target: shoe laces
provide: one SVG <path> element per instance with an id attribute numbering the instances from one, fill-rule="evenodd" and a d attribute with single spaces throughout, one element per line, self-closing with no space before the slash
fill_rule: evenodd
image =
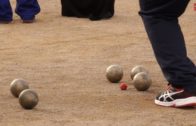
<path id="1" fill-rule="evenodd" d="M 168 84 L 167 87 L 167 91 L 169 92 L 180 91 L 184 89 L 181 88 L 176 88 L 171 85 L 173 84 Z"/>
<path id="2" fill-rule="evenodd" d="M 171 99 L 173 102 L 174 99 L 172 97 L 173 92 L 178 92 L 183 90 L 184 89 L 179 89 L 174 87 L 170 84 L 168 84 L 167 87 L 166 91 L 160 93 L 161 95 L 159 97 L 160 100 L 162 97 L 163 101 L 167 102 L 165 101 L 169 101 L 167 100 L 168 98 Z"/>

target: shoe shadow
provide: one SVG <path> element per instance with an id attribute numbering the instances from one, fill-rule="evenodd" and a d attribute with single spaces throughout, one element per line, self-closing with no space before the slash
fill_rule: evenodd
<path id="1" fill-rule="evenodd" d="M 196 110 L 196 107 L 190 106 L 186 106 L 184 107 L 180 107 L 177 109 L 189 110 Z"/>

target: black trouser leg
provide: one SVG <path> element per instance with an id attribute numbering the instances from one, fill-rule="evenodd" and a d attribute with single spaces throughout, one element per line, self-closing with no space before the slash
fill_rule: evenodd
<path id="1" fill-rule="evenodd" d="M 140 0 L 140 4 L 141 8 L 140 14 L 142 17 L 148 36 L 150 40 L 157 60 L 163 72 L 163 73 L 170 84 L 171 84 L 175 87 L 181 88 L 182 87 L 188 90 L 195 90 L 196 86 L 196 68 L 192 61 L 187 57 L 187 55 L 184 38 L 180 27 L 178 23 L 178 18 L 185 10 L 189 1 L 190 0 Z"/>

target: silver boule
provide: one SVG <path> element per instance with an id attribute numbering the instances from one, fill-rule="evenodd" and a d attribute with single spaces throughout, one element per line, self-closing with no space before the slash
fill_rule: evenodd
<path id="1" fill-rule="evenodd" d="M 123 75 L 123 69 L 120 65 L 114 64 L 115 65 L 110 65 L 106 70 L 106 76 L 109 81 L 113 83 L 117 83 L 122 79 Z"/>
<path id="2" fill-rule="evenodd" d="M 38 104 L 39 100 L 37 93 L 33 90 L 31 89 L 27 89 L 23 91 L 22 91 L 19 96 L 19 102 L 21 106 L 25 109 L 32 109 Z"/>
<path id="3" fill-rule="evenodd" d="M 15 79 L 11 82 L 10 86 L 10 90 L 13 96 L 18 97 L 21 92 L 26 89 L 30 89 L 29 88 L 28 82 L 23 79 Z"/>
<path id="4" fill-rule="evenodd" d="M 136 74 L 133 79 L 133 83 L 135 88 L 139 91 L 145 91 L 149 89 L 152 83 L 152 81 L 149 75 L 149 74 L 146 73 L 146 72 L 143 72 Z"/>

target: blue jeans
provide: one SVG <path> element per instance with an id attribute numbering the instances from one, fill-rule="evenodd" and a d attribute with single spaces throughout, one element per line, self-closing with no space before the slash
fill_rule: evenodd
<path id="1" fill-rule="evenodd" d="M 38 14 L 40 11 L 40 7 L 37 1 L 38 0 L 17 0 L 17 3 L 15 12 L 20 16 L 22 20 L 30 20 L 34 19 L 36 14 Z M 9 0 L 0 0 L 0 21 L 12 21 L 12 18 L 13 14 L 11 6 Z"/>
<path id="2" fill-rule="evenodd" d="M 191 92 L 196 92 L 196 67 L 192 61 L 188 58 L 186 49 L 185 42 L 180 26 L 178 22 L 178 17 L 180 17 L 184 12 L 189 2 L 189 0 L 140 0 L 140 5 L 141 9 L 139 13 L 140 14 L 142 18 L 149 38 L 152 45 L 155 56 L 161 68 L 164 75 L 169 83 L 173 86 L 177 88 L 184 88 Z"/>

